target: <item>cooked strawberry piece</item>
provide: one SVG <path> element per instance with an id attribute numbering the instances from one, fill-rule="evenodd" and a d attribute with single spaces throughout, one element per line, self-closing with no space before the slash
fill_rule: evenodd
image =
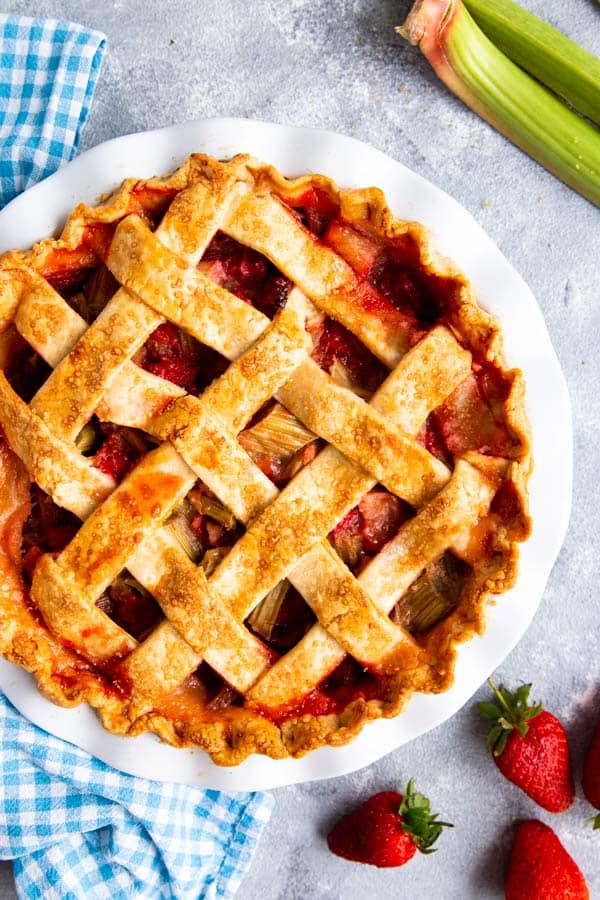
<path id="1" fill-rule="evenodd" d="M 363 699 L 367 700 L 380 697 L 385 687 L 383 680 L 362 667 L 348 656 L 325 680 L 299 702 L 291 703 L 274 711 L 270 709 L 266 715 L 278 723 L 305 715 L 323 715 L 338 714 L 353 700 Z M 285 651 L 298 642 L 304 632 L 296 635 L 296 640 L 292 643 L 286 644 L 270 642 L 276 650 Z M 297 617 L 297 609 L 293 612 Z"/>
<path id="2" fill-rule="evenodd" d="M 176 359 L 180 357 L 182 353 L 182 349 L 179 330 L 174 324 L 167 322 L 159 326 L 149 337 L 145 345 L 145 350 L 150 357 L 159 360 Z"/>
<path id="3" fill-rule="evenodd" d="M 126 474 L 133 466 L 139 455 L 131 445 L 125 439 L 119 431 L 115 431 L 106 439 L 93 458 L 95 467 L 112 477 L 118 484 Z"/>
<path id="4" fill-rule="evenodd" d="M 271 317 L 279 310 L 285 307 L 292 284 L 285 276 L 279 275 L 274 275 L 266 280 L 262 295 L 257 295 L 254 301 L 254 305 L 267 316 Z"/>
<path id="5" fill-rule="evenodd" d="M 38 273 L 43 277 L 59 292 L 65 289 L 69 289 L 83 281 L 94 267 L 101 261 L 95 251 L 84 244 L 74 249 L 60 248 L 54 249 L 52 253 L 44 258 L 44 263 Z"/>
<path id="6" fill-rule="evenodd" d="M 352 509 L 333 530 L 329 536 L 329 540 L 336 551 L 353 572 L 358 571 L 365 557 L 376 554 L 396 533 L 401 524 L 411 515 L 410 507 L 397 497 L 378 487 L 365 495 L 357 506 Z"/>
<path id="7" fill-rule="evenodd" d="M 326 695 L 318 687 L 311 692 L 299 703 L 276 711 L 274 715 L 272 711 L 268 712 L 269 717 L 279 724 L 291 718 L 297 718 L 307 715 L 315 716 L 335 714 L 338 710 L 338 705 L 335 699 Z"/>
<path id="8" fill-rule="evenodd" d="M 364 275 L 370 271 L 382 251 L 382 242 L 374 239 L 339 220 L 334 220 L 329 226 L 322 238 L 323 243 L 331 248 L 346 261 L 359 276 Z"/>
<path id="9" fill-rule="evenodd" d="M 206 520 L 206 530 L 208 546 L 212 548 L 218 547 L 225 534 L 225 530 L 224 526 L 214 521 L 207 517 Z"/>
<path id="10" fill-rule="evenodd" d="M 8 359 L 5 370 L 6 377 L 13 390 L 28 404 L 32 398 L 51 373 L 51 369 L 45 361 L 21 336 L 14 326 L 9 326 L 3 334 L 3 349 Z"/>
<path id="11" fill-rule="evenodd" d="M 22 560 L 22 567 L 30 581 L 39 556 L 47 552 L 58 553 L 64 549 L 80 528 L 80 523 L 76 516 L 55 504 L 51 497 L 34 484 L 31 488 L 31 511 L 23 527 L 21 546 Z"/>
<path id="12" fill-rule="evenodd" d="M 144 369 L 181 387 L 190 393 L 197 394 L 224 371 L 229 363 L 215 351 L 201 344 L 193 338 L 181 331 L 171 323 L 164 323 L 150 335 L 143 348 L 138 362 Z"/>
<path id="13" fill-rule="evenodd" d="M 139 638 L 146 634 L 160 619 L 162 615 L 160 608 L 150 594 L 139 592 L 118 579 L 97 602 L 97 606 L 101 609 L 122 628 L 134 637 Z"/>
<path id="14" fill-rule="evenodd" d="M 426 272 L 419 259 L 419 251 L 407 239 L 394 247 L 383 250 L 374 264 L 369 274 L 369 280 L 377 289 L 396 309 L 414 314 L 421 325 L 426 326 L 432 325 L 441 319 L 448 308 L 450 299 L 457 288 L 457 281 L 452 278 L 446 278 Z"/>
<path id="15" fill-rule="evenodd" d="M 364 550 L 368 553 L 378 553 L 381 549 L 396 533 L 400 525 L 407 518 L 406 506 L 400 498 L 383 490 L 373 490 L 363 497 L 358 506 L 361 527 L 360 532 L 362 537 Z"/>
<path id="16" fill-rule="evenodd" d="M 331 221 L 339 212 L 339 207 L 324 190 L 312 187 L 293 202 L 293 208 L 298 214 L 302 223 L 313 234 L 320 238 L 326 231 Z"/>
<path id="17" fill-rule="evenodd" d="M 356 385 L 368 392 L 374 392 L 381 384 L 387 375 L 387 370 L 365 346 L 346 328 L 332 319 L 327 318 L 324 322 L 315 338 L 315 348 L 313 354 L 313 358 L 322 369 L 329 372 L 335 360 L 339 360 L 348 371 Z"/>
<path id="18" fill-rule="evenodd" d="M 270 317 L 285 306 L 291 283 L 267 258 L 258 252 L 235 241 L 219 232 L 212 240 L 203 257 L 199 267 L 206 275 L 232 293 L 250 303 Z"/>
<path id="19" fill-rule="evenodd" d="M 57 505 L 51 497 L 42 490 L 39 486 L 34 484 L 32 488 L 32 514 L 37 524 L 37 533 L 47 544 L 49 533 L 65 528 L 69 528 L 73 531 L 79 527 L 79 520 L 73 514 Z"/>
<path id="20" fill-rule="evenodd" d="M 326 695 L 336 700 L 339 709 L 343 709 L 351 701 L 358 698 L 371 699 L 380 695 L 382 690 L 382 679 L 363 667 L 351 657 L 347 656 L 339 665 L 319 686 L 321 691 Z"/>
<path id="21" fill-rule="evenodd" d="M 204 549 L 208 549 L 231 546 L 239 536 L 237 526 L 228 527 L 221 523 L 216 521 L 209 516 L 203 514 L 199 514 L 192 517 L 189 524 L 192 531 L 196 534 Z"/>
<path id="22" fill-rule="evenodd" d="M 55 552 L 59 552 L 63 550 L 75 535 L 78 530 L 78 525 L 63 525 L 58 527 L 49 528 L 46 534 L 46 540 L 50 551 Z"/>
<path id="23" fill-rule="evenodd" d="M 287 592 L 279 610 L 276 621 L 273 627 L 268 644 L 278 652 L 285 652 L 297 644 L 315 621 L 315 615 L 299 593 L 295 589 L 290 587 Z"/>
<path id="24" fill-rule="evenodd" d="M 417 437 L 417 440 L 431 453 L 448 464 L 452 461 L 441 432 L 437 419 L 431 414 L 427 419 Z"/>
<path id="25" fill-rule="evenodd" d="M 399 308 L 406 308 L 416 311 L 419 307 L 421 299 L 421 291 L 417 279 L 417 272 L 410 272 L 401 261 L 395 259 L 388 251 L 381 254 L 374 270 L 371 274 L 371 281 L 384 296 L 395 306 Z M 439 314 L 439 310 L 435 310 L 434 318 L 438 317 L 435 312 Z"/>
<path id="26" fill-rule="evenodd" d="M 507 389 L 504 385 L 496 384 L 492 377 L 481 372 L 472 375 L 462 383 L 432 415 L 447 448 L 456 457 L 461 456 L 470 449 L 486 454 L 506 457 L 510 449 L 510 440 L 504 414 L 503 404 L 498 393 Z"/>
<path id="27" fill-rule="evenodd" d="M 97 256 L 99 260 L 106 261 L 115 230 L 114 224 L 102 223 L 98 222 L 87 226 L 84 232 L 83 243 L 87 247 Z"/>
<path id="28" fill-rule="evenodd" d="M 144 367 L 149 372 L 184 388 L 190 393 L 195 392 L 195 382 L 198 375 L 200 367 L 189 362 L 183 359 L 166 359 L 156 362 L 147 362 Z"/>

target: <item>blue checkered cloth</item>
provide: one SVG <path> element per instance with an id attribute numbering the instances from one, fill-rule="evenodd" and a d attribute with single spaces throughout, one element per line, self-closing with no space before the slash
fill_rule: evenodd
<path id="1" fill-rule="evenodd" d="M 271 813 L 272 797 L 259 793 L 229 794 L 180 785 L 158 783 L 120 773 L 85 752 L 46 733 L 25 720 L 0 693 L 0 858 L 13 859 L 18 895 L 27 900 L 119 900 L 177 898 L 184 900 L 233 898 L 250 863 L 255 845 Z"/>
<path id="2" fill-rule="evenodd" d="M 37 19 L 0 14 L 0 199 L 3 205 L 18 193 L 55 171 L 61 164 L 70 160 L 75 153 L 89 110 L 106 43 L 104 35 L 70 22 L 48 19 Z"/>
<path id="3" fill-rule="evenodd" d="M 122 774 L 83 751 L 47 734 L 24 719 L 0 692 L 0 859 L 12 859 L 18 895 L 29 900 L 118 900 L 178 898 L 214 900 L 233 897 L 249 865 L 259 836 L 270 816 L 272 797 L 257 793 L 227 795 L 217 791 L 154 782 Z M 47 175 L 73 156 L 89 108 L 104 48 L 104 37 L 72 23 L 26 19 L 0 15 L 0 207 L 24 188 Z"/>

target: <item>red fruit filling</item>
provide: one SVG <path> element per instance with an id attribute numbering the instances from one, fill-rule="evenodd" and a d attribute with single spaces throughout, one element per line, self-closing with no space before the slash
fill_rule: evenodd
<path id="1" fill-rule="evenodd" d="M 14 326 L 10 325 L 0 336 L 0 357 L 2 357 L 4 373 L 10 385 L 19 397 L 28 404 L 39 389 L 48 378 L 52 370 L 39 354 L 24 340 Z"/>
<path id="2" fill-rule="evenodd" d="M 458 457 L 471 450 L 494 456 L 509 456 L 512 444 L 504 406 L 510 390 L 510 381 L 492 363 L 474 364 L 474 371 L 470 378 L 464 381 L 430 417 L 446 448 L 452 456 Z"/>
<path id="3" fill-rule="evenodd" d="M 160 608 L 152 596 L 137 583 L 127 575 L 122 575 L 112 584 L 96 602 L 96 606 L 104 612 L 118 625 L 138 640 L 143 639 L 158 623 L 163 617 Z"/>
<path id="4" fill-rule="evenodd" d="M 322 369 L 330 373 L 336 361 L 342 366 L 348 376 L 348 380 L 354 388 L 371 395 L 382 383 L 388 375 L 388 370 L 349 330 L 331 318 L 326 317 L 313 335 L 314 348 L 313 358 Z"/>
<path id="5" fill-rule="evenodd" d="M 57 553 L 63 550 L 79 529 L 81 524 L 78 518 L 68 511 L 56 505 L 50 497 L 35 484 L 31 484 L 31 511 L 23 527 L 21 550 L 23 568 L 26 578 L 30 584 L 36 562 L 41 555 L 48 552 Z"/>
<path id="6" fill-rule="evenodd" d="M 386 543 L 394 537 L 403 522 L 412 516 L 413 512 L 410 506 L 383 488 L 377 487 L 364 496 L 358 505 L 351 510 L 329 535 L 329 540 L 342 559 L 355 574 L 361 571 L 365 564 L 381 550 Z"/>
<path id="7" fill-rule="evenodd" d="M 189 393 L 196 395 L 206 388 L 213 380 L 225 371 L 229 363 L 219 353 L 201 344 L 171 323 L 167 322 L 159 326 L 150 336 L 136 357 L 136 361 L 142 368 L 183 388 Z"/>
<path id="8" fill-rule="evenodd" d="M 320 238 L 325 234 L 331 222 L 339 213 L 339 204 L 332 199 L 327 192 L 316 187 L 311 187 L 288 204 L 295 212 L 298 219 L 309 232 Z"/>
<path id="9" fill-rule="evenodd" d="M 219 231 L 214 237 L 205 252 L 199 266 L 211 279 L 232 293 L 254 306 L 266 315 L 272 318 L 278 310 L 285 306 L 292 283 L 262 254 L 237 242 Z"/>
<path id="10" fill-rule="evenodd" d="M 303 598 L 293 587 L 289 586 L 274 620 L 269 622 L 268 630 L 258 630 L 253 623 L 253 616 L 246 620 L 246 626 L 278 654 L 285 653 L 298 643 L 309 629 L 316 621 L 315 615 Z"/>
<path id="11" fill-rule="evenodd" d="M 394 240 L 393 245 L 383 248 L 369 273 L 369 280 L 373 285 L 396 309 L 415 316 L 420 326 L 430 327 L 444 317 L 449 308 L 450 301 L 459 287 L 456 279 L 433 274 L 425 270 L 421 262 L 419 247 L 412 237 L 405 235 Z"/>
<path id="12" fill-rule="evenodd" d="M 370 672 L 350 657 L 346 657 L 340 665 L 310 693 L 298 703 L 292 703 L 275 710 L 257 710 L 278 724 L 290 719 L 308 715 L 323 715 L 340 714 L 350 702 L 361 698 L 367 701 L 381 697 L 385 689 L 385 679 Z"/>
<path id="13" fill-rule="evenodd" d="M 95 467 L 109 475 L 118 483 L 122 480 L 135 464 L 140 456 L 118 430 L 109 435 L 95 455 L 93 460 Z"/>

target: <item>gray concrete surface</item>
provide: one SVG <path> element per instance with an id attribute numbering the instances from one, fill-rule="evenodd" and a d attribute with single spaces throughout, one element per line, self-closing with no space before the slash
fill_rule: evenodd
<path id="1" fill-rule="evenodd" d="M 26 0 L 8 4 L 9 11 L 32 15 L 60 15 L 100 29 L 108 35 L 109 47 L 82 149 L 117 135 L 201 117 L 233 115 L 335 129 L 371 143 L 447 190 L 476 217 L 531 286 L 542 307 L 572 393 L 575 431 L 574 507 L 569 533 L 532 628 L 498 671 L 499 678 L 532 680 L 548 707 L 563 718 L 571 738 L 579 779 L 583 750 L 600 707 L 600 663 L 598 561 L 600 493 L 597 442 L 600 417 L 600 298 L 599 293 L 600 213 L 519 152 L 449 94 L 421 57 L 393 33 L 411 4 L 387 0 L 258 0 L 254 2 L 125 0 L 108 3 L 79 0 Z M 555 828 L 588 877 L 592 897 L 600 897 L 600 836 L 584 826 L 590 810 L 580 798 L 568 813 L 555 817 L 545 814 L 500 778 L 483 748 L 480 725 L 470 703 L 448 723 L 358 774 L 325 782 L 277 790 L 275 810 L 239 896 L 244 900 L 390 900 L 409 895 L 436 900 L 498 900 L 502 895 L 512 824 L 521 817 L 539 816 Z M 328 853 L 322 835 L 343 812 L 371 792 L 403 785 L 412 774 L 431 795 L 435 808 L 455 824 L 434 856 L 417 858 L 405 869 L 381 871 L 340 861 Z M 600 53 L 600 8 L 594 0 L 522 0 L 523 4 L 546 17 L 596 54 Z M 10 867 L 0 867 L 0 898 L 13 897 Z"/>

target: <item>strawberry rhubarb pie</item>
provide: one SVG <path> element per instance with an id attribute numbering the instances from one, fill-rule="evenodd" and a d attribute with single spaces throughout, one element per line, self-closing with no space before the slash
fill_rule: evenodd
<path id="1" fill-rule="evenodd" d="M 224 162 L 196 154 L 168 177 L 129 181 L 99 206 L 77 206 L 59 239 L 47 238 L 27 252 L 12 251 L 0 258 L 0 651 L 33 673 L 44 696 L 61 705 L 92 704 L 111 733 L 133 735 L 150 730 L 172 745 L 199 745 L 219 764 L 235 765 L 252 753 L 298 757 L 320 746 L 346 744 L 368 720 L 396 716 L 412 692 L 441 692 L 451 684 L 458 643 L 483 629 L 485 601 L 513 585 L 519 544 L 530 532 L 526 495 L 530 456 L 522 374 L 505 366 L 498 324 L 478 304 L 464 275 L 434 254 L 422 226 L 393 218 L 379 189 L 342 190 L 322 175 L 289 179 L 247 155 Z"/>

